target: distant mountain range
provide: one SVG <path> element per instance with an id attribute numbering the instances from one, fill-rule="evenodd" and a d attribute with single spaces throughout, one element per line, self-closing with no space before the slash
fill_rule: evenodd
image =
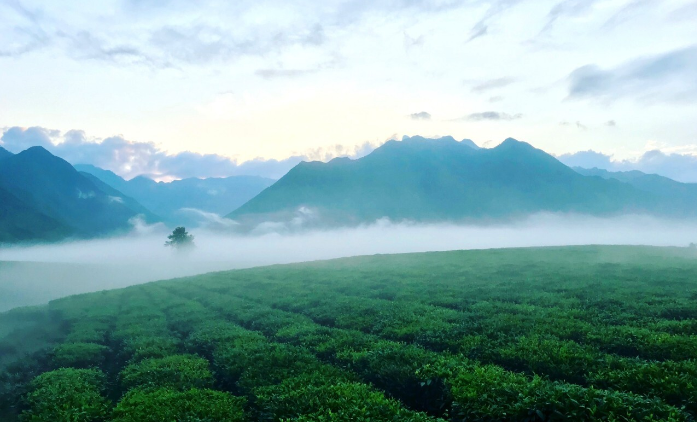
<path id="1" fill-rule="evenodd" d="M 91 165 L 76 165 L 75 168 L 83 172 L 91 174 L 103 182 L 135 199 L 145 207 L 163 218 L 165 222 L 174 225 L 189 225 L 198 223 L 202 217 L 200 212 L 224 215 L 244 204 L 266 188 L 273 184 L 275 180 L 254 176 L 236 176 L 224 178 L 209 178 L 205 179 L 191 178 L 167 182 L 157 182 L 144 176 L 140 176 L 127 181 L 114 173 Z"/>
<path id="2" fill-rule="evenodd" d="M 125 230 L 130 227 L 129 220 L 137 215 L 141 215 L 148 221 L 156 221 L 157 217 L 128 197 L 96 180 L 80 173 L 64 160 L 51 154 L 42 147 L 32 147 L 18 154 L 2 153 L 3 157 L 0 161 L 0 187 L 3 197 L 0 224 L 0 239 L 5 242 L 13 241 L 52 240 L 70 235 L 80 237 L 91 237 Z"/>
<path id="3" fill-rule="evenodd" d="M 573 167 L 574 170 L 583 175 L 588 176 L 596 176 L 605 179 L 614 179 L 630 185 L 638 189 L 651 195 L 661 203 L 675 210 L 674 214 L 693 214 L 688 210 L 697 210 L 697 184 L 693 183 L 683 183 L 655 174 L 648 174 L 638 171 L 611 172 L 606 170 L 596 168 L 590 169 L 586 169 L 579 167 Z M 670 214 L 669 209 L 664 209 L 663 212 Z"/>
<path id="4" fill-rule="evenodd" d="M 629 213 L 648 214 L 662 217 L 681 218 L 697 216 L 697 184 L 680 183 L 664 177 L 634 171 L 615 173 L 597 169 L 569 168 L 550 155 L 525 143 L 509 138 L 495 148 L 481 149 L 469 140 L 458 141 L 450 137 L 428 139 L 416 136 L 388 142 L 361 159 L 338 158 L 327 162 L 301 162 L 278 181 L 252 176 L 200 179 L 187 179 L 164 183 L 140 176 L 127 181 L 112 172 L 89 165 L 73 166 L 40 147 L 32 147 L 16 155 L 0 148 L 0 243 L 23 241 L 50 241 L 70 237 L 90 237 L 122 232 L 130 228 L 133 217 L 140 216 L 148 222 L 163 221 L 172 225 L 191 225 L 207 218 L 227 227 L 233 225 L 218 217 L 224 215 L 238 222 L 241 230 L 280 223 L 288 227 L 348 226 L 373 222 L 384 217 L 393 221 L 438 222 L 477 222 L 509 220 L 540 212 L 572 213 L 608 216 Z"/>
<path id="5" fill-rule="evenodd" d="M 479 149 L 467 140 L 459 142 L 451 137 L 428 139 L 420 137 L 406 137 L 401 141 L 390 141 L 363 158 L 355 160 L 340 158 L 327 162 L 302 162 L 277 182 L 228 216 L 240 222 L 252 224 L 263 221 L 280 221 L 292 219 L 299 209 L 314 211 L 323 224 L 358 224 L 386 217 L 394 221 L 475 221 L 509 219 L 540 212 L 555 212 L 612 215 L 624 213 L 645 213 L 667 216 L 694 216 L 697 210 L 687 206 L 691 199 L 667 198 L 655 192 L 612 178 L 585 176 L 566 166 L 550 155 L 525 143 L 509 138 L 495 148 Z M 696 197 L 686 190 L 685 195 Z"/>
<path id="6" fill-rule="evenodd" d="M 0 146 L 0 243 L 28 241 L 51 241 L 71 237 L 85 238 L 128 231 L 132 228 L 135 216 L 149 223 L 163 221 L 171 225 L 195 225 L 206 219 L 220 220 L 219 214 L 224 214 L 238 207 L 272 184 L 274 180 L 252 176 L 241 176 L 225 178 L 187 179 L 164 183 L 141 176 L 128 181 L 111 172 L 89 165 L 72 165 L 41 147 L 32 147 L 15 155 Z"/>

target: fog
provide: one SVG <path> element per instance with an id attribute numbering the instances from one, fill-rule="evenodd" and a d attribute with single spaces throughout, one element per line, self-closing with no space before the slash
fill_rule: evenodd
<path id="1" fill-rule="evenodd" d="M 0 312 L 18 306 L 40 304 L 65 295 L 114 288 L 161 279 L 180 277 L 213 271 L 360 255 L 490 248 L 598 244 L 621 244 L 667 246 L 684 246 L 697 241 L 697 222 L 669 221 L 643 216 L 627 216 L 619 218 L 597 218 L 580 216 L 539 214 L 515 223 L 488 225 L 418 224 L 379 221 L 362 227 L 298 233 L 271 233 L 243 236 L 203 230 L 194 230 L 196 248 L 185 256 L 163 246 L 168 232 L 161 226 L 139 227 L 131 234 L 124 237 L 25 247 L 4 247 L 0 251 L 0 280 Z"/>

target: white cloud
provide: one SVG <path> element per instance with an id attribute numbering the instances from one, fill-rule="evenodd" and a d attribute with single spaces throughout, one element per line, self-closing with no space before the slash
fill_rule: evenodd
<path id="1" fill-rule="evenodd" d="M 569 76 L 569 97 L 573 99 L 586 98 L 592 98 L 607 101 L 612 101 L 622 98 L 638 99 L 645 102 L 667 101 L 672 102 L 697 102 L 697 45 L 688 47 L 648 57 L 637 58 L 613 69 L 606 70 L 594 65 L 587 65 L 574 70 Z"/>
<path id="2" fill-rule="evenodd" d="M 271 160 L 257 159 L 242 161 L 215 154 L 200 154 L 186 151 L 174 154 L 169 154 L 152 143 L 142 142 L 131 142 L 119 136 L 102 139 L 90 139 L 81 131 L 71 131 L 64 133 L 39 127 L 23 128 L 14 127 L 5 129 L 0 138 L 0 144 L 9 151 L 16 153 L 33 146 L 41 146 L 58 156 L 73 164 L 91 164 L 114 172 L 128 179 L 140 175 L 144 175 L 160 179 L 175 179 L 191 177 L 224 177 L 238 175 L 260 176 L 278 179 L 302 160 L 327 160 L 340 156 L 360 157 L 367 154 L 374 149 L 377 144 L 366 143 L 347 147 L 340 145 L 316 148 L 302 155 L 294 156 L 281 160 Z M 209 192 L 212 196 L 218 192 Z"/>
<path id="3" fill-rule="evenodd" d="M 690 48 L 697 36 L 693 0 L 654 2 L 643 0 L 389 0 L 377 2 L 334 0 L 326 2 L 264 0 L 256 1 L 110 0 L 88 3 L 76 1 L 0 0 L 0 111 L 0 126 L 38 126 L 61 129 L 80 128 L 98 139 L 113 137 L 156 146 L 156 151 L 210 153 L 247 160 L 257 157 L 281 158 L 339 144 L 347 146 L 384 139 L 394 134 L 452 135 L 457 138 L 471 137 L 479 143 L 511 136 L 525 139 L 553 153 L 601 147 L 611 150 L 640 147 L 649 138 L 669 140 L 677 145 L 694 141 L 694 54 Z M 490 110 L 494 101 L 498 110 L 526 117 L 501 124 L 480 124 L 475 121 L 453 122 L 457 117 Z M 558 121 L 582 121 L 589 129 L 571 135 Z M 425 110 L 435 117 L 427 123 L 407 117 Z M 611 132 L 602 124 L 611 118 L 621 123 Z M 563 101 L 567 97 L 574 100 L 586 98 L 599 101 Z"/>

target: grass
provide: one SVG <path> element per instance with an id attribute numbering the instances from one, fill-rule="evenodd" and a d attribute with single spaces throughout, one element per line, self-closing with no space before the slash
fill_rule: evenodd
<path id="1" fill-rule="evenodd" d="M 577 420 L 639 421 L 658 420 L 689 421 L 697 414 L 697 251 L 686 248 L 587 246 L 380 255 L 214 273 L 53 300 L 47 307 L 21 309 L 0 315 L 0 348 L 5 352 L 0 375 L 0 416 L 3 420 L 102 421 L 159 420 L 290 420 L 311 421 L 378 420 L 522 421 Z M 72 403 L 59 415 L 52 403 Z M 162 409 L 144 414 L 142 408 Z"/>

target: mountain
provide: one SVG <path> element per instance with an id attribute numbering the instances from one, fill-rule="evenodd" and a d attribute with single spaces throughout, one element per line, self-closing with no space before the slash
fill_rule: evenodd
<path id="1" fill-rule="evenodd" d="M 1 147 L 0 148 L 0 161 L 6 158 L 8 158 L 14 155 L 12 153 Z"/>
<path id="2" fill-rule="evenodd" d="M 620 172 L 612 172 L 602 169 L 595 168 L 591 169 L 587 169 L 579 167 L 573 167 L 574 170 L 583 175 L 588 176 L 596 176 L 605 179 L 614 179 L 629 184 L 637 189 L 659 197 L 665 202 L 672 204 L 679 209 L 697 208 L 697 183 L 686 183 L 678 182 L 669 178 L 655 174 L 647 174 L 637 170 Z"/>
<path id="3" fill-rule="evenodd" d="M 81 174 L 61 158 L 54 156 L 42 147 L 32 147 L 18 154 L 4 159 L 0 168 L 0 186 L 32 210 L 59 222 L 63 226 L 68 226 L 76 236 L 93 236 L 130 228 L 129 220 L 143 211 L 142 206 L 131 209 L 120 192 L 112 190 L 106 191 L 91 179 Z M 146 217 L 154 218 L 151 212 Z"/>
<path id="4" fill-rule="evenodd" d="M 102 169 L 93 165 L 85 164 L 78 164 L 73 167 L 80 172 L 90 174 L 94 176 L 111 187 L 120 191 L 127 195 L 131 195 L 128 192 L 128 182 L 111 171 Z"/>
<path id="5" fill-rule="evenodd" d="M 167 223 L 179 225 L 195 223 L 200 214 L 189 210 L 193 209 L 221 215 L 237 208 L 274 183 L 274 180 L 255 176 L 238 176 L 223 178 L 208 178 L 204 179 L 190 178 L 168 182 L 157 182 L 142 175 L 127 181 L 110 171 L 89 165 L 76 165 L 76 169 L 92 174 L 104 182 L 136 200 L 147 208 L 164 218 Z"/>
<path id="6" fill-rule="evenodd" d="M 110 197 L 110 200 L 119 202 L 127 206 L 131 210 L 138 214 L 143 216 L 148 221 L 152 222 L 161 220 L 161 218 L 142 205 L 134 199 L 125 195 L 120 191 L 112 187 L 90 173 L 80 172 L 81 175 L 89 180 L 99 189 Z"/>
<path id="7" fill-rule="evenodd" d="M 0 186 L 0 243 L 12 243 L 22 241 L 58 240 L 72 234 L 72 229 L 55 219 L 41 213 L 22 201 Z"/>
<path id="8" fill-rule="evenodd" d="M 544 152 L 510 137 L 493 149 L 476 149 L 468 142 L 459 142 L 451 137 L 436 139 L 413 137 L 397 141 L 390 141 L 363 158 L 352 160 L 344 157 L 327 162 L 302 162 L 276 183 L 227 216 L 241 222 L 254 223 L 292 218 L 300 209 L 306 214 L 315 210 L 325 224 L 355 224 L 387 217 L 393 220 L 436 221 L 493 220 L 521 216 L 541 211 L 586 213 L 599 215 L 629 212 L 659 211 L 652 203 L 653 196 L 619 181 L 581 175 Z"/>

